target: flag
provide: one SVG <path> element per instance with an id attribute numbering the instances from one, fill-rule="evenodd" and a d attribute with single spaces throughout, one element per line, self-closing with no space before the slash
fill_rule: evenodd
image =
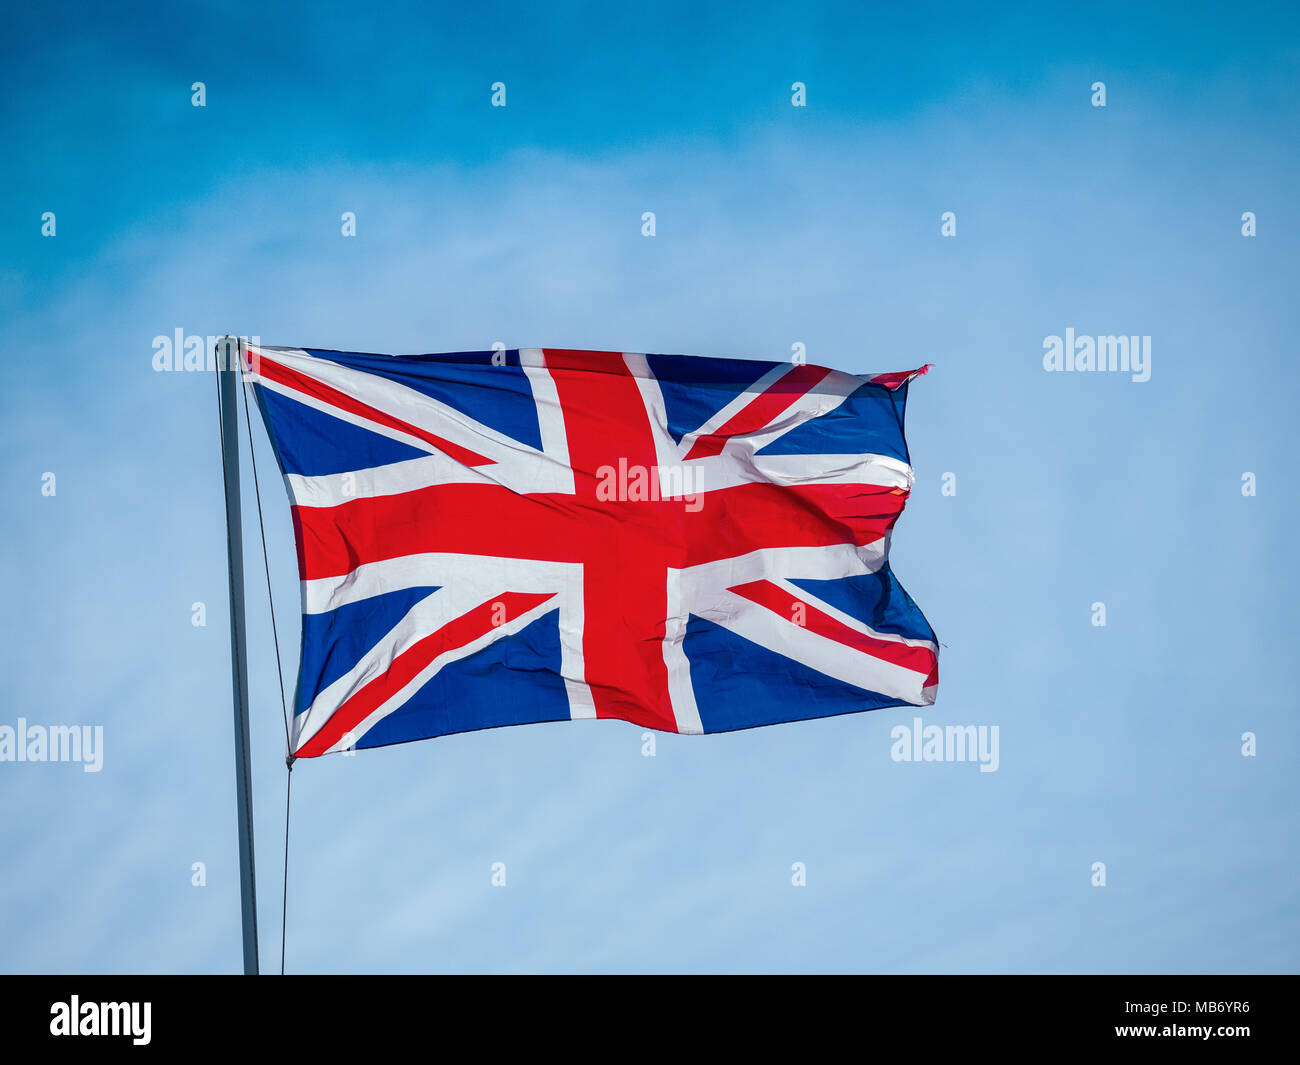
<path id="1" fill-rule="evenodd" d="M 933 704 L 937 685 L 937 643 L 929 623 L 895 578 L 888 563 L 890 536 L 914 482 L 902 428 L 908 384 L 920 371 L 859 376 L 807 364 L 551 349 L 397 356 L 253 346 L 244 365 L 289 493 L 301 583 L 302 637 L 291 746 L 298 758 L 492 727 L 574 719 L 617 718 L 651 730 L 713 733 L 892 706 Z"/>

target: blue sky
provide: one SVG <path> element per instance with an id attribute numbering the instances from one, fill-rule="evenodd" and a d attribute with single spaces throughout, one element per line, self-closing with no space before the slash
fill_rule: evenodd
<path id="1" fill-rule="evenodd" d="M 1294 283 L 1297 243 L 1297 14 L 1241 3 L 1216 13 L 1094 4 L 1071 15 L 1028 4 L 975 14 L 963 6 L 670 5 L 613 12 L 608 5 L 339 7 L 234 4 L 6 9 L 1 114 L 0 312 L 5 320 L 0 466 L 6 489 L 1 721 L 104 726 L 104 768 L 0 762 L 0 970 L 235 972 L 239 959 L 223 516 L 212 377 L 151 369 L 155 336 L 240 332 L 277 344 L 398 352 L 550 345 L 783 359 L 801 341 L 811 360 L 858 373 L 936 364 L 911 390 L 907 431 L 918 483 L 894 540 L 893 567 L 945 642 L 936 722 L 1000 727 L 1000 768 L 892 762 L 890 728 L 915 716 L 899 709 L 713 737 L 659 737 L 656 757 L 642 758 L 640 729 L 617 722 L 524 726 L 315 760 L 296 769 L 287 959 L 291 971 L 672 971 L 1097 972 L 1296 971 L 1298 935 L 1295 644 Z M 259 568 L 250 563 L 255 780 L 264 962 L 278 956 L 284 741 Z M 1043 338 L 1066 332 L 1151 336 L 1152 378 L 1043 372 Z M 295 656 L 297 588 L 283 489 L 264 478 L 272 575 L 287 660 Z M 807 83 L 808 107 L 790 107 L 791 82 Z M 506 82 L 508 107 L 488 106 L 493 81 Z M 340 236 L 341 212 L 357 213 L 357 237 Z M 956 212 L 957 236 L 940 236 L 941 212 Z M 1091 107 L 1092 82 L 1107 83 L 1107 107 Z M 641 212 L 656 212 L 657 236 L 641 237 Z M 207 107 L 190 106 L 192 82 L 206 83 Z M 191 863 L 206 862 L 207 886 L 191 886 Z M 490 886 L 495 861 L 507 863 L 507 887 Z"/>

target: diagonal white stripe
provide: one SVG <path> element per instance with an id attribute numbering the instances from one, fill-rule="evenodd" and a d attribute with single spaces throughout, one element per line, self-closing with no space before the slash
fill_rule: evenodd
<path id="1" fill-rule="evenodd" d="M 925 705 L 924 682 L 927 675 L 887 661 L 814 632 L 777 613 L 727 590 L 722 590 L 692 612 L 727 629 L 764 648 L 848 684 L 916 705 Z"/>
<path id="2" fill-rule="evenodd" d="M 572 473 L 567 464 L 567 451 L 558 459 L 511 438 L 424 393 L 381 376 L 292 349 L 250 349 L 256 359 L 265 358 L 326 385 L 406 423 L 485 457 L 504 468 L 500 471 L 479 467 L 492 480 L 517 482 L 527 478 L 530 491 L 572 491 Z M 245 374 L 246 379 L 330 415 L 430 453 L 437 453 L 437 447 L 409 433 L 369 420 L 365 415 L 350 413 L 263 376 L 255 368 Z M 484 366 L 485 376 L 495 368 Z"/>
<path id="3" fill-rule="evenodd" d="M 439 590 L 417 604 L 346 674 L 321 691 L 310 708 L 295 721 L 295 750 L 312 737 L 349 697 L 376 676 L 386 672 L 394 659 L 415 642 L 504 590 L 531 593 L 549 593 L 555 596 L 526 615 L 532 619 L 558 607 L 560 611 L 561 672 L 569 698 L 571 718 L 594 718 L 594 701 L 586 682 L 582 637 L 583 627 L 582 568 L 580 564 L 449 553 L 426 553 L 400 557 L 362 565 L 347 575 L 302 582 L 302 607 L 304 615 L 320 613 L 391 591 L 423 586 L 439 586 Z M 448 651 L 440 660 L 453 661 L 473 651 Z M 495 630 L 500 637 L 522 629 L 510 623 Z M 472 644 L 475 650 L 492 640 Z"/>

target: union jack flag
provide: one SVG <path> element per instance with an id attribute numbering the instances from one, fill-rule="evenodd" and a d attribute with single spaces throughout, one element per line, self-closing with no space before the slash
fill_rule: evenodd
<path id="1" fill-rule="evenodd" d="M 807 364 L 551 349 L 397 356 L 249 346 L 244 364 L 290 496 L 301 582 L 302 643 L 291 746 L 297 758 L 498 726 L 571 719 L 616 718 L 665 732 L 712 733 L 884 707 L 933 704 L 937 687 L 937 646 L 933 630 L 889 569 L 889 538 L 913 484 L 903 429 L 908 382 L 922 370 L 862 377 Z"/>

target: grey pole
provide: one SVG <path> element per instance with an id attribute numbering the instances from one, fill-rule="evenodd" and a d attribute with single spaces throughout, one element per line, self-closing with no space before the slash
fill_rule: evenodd
<path id="1" fill-rule="evenodd" d="M 217 366 L 227 528 L 232 664 L 236 789 L 240 865 L 243 971 L 245 975 L 258 975 L 258 951 L 253 829 L 245 623 L 237 405 L 243 342 L 228 336 L 217 342 Z"/>

